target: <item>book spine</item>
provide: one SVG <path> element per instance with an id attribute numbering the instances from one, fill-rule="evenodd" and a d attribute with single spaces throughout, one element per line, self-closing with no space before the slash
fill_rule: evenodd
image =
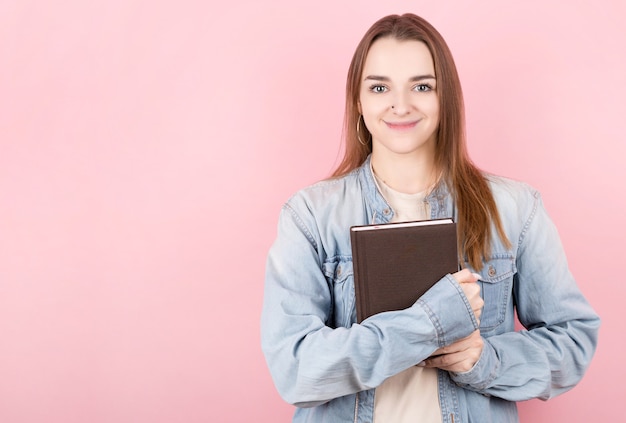
<path id="1" fill-rule="evenodd" d="M 365 281 L 367 273 L 366 267 L 367 263 L 364 248 L 359 248 L 360 244 L 357 240 L 359 232 L 351 231 L 352 252 L 354 285 L 357 314 L 357 323 L 361 323 L 365 319 L 369 312 L 369 307 L 367 303 L 367 282 Z"/>

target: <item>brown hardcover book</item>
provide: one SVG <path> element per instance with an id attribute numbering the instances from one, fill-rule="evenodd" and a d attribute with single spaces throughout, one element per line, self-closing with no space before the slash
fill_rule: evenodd
<path id="1" fill-rule="evenodd" d="M 420 221 L 374 225 L 354 226 L 350 227 L 357 312 L 357 319 L 359 323 L 368 317 L 381 312 L 404 309 L 413 305 L 415 301 L 445 275 L 459 270 L 457 250 L 456 225 L 450 218 Z"/>

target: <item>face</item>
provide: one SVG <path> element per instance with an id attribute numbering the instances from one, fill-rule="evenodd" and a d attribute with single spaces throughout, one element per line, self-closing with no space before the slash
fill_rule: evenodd
<path id="1" fill-rule="evenodd" d="M 437 129 L 439 122 L 439 107 L 433 59 L 426 45 L 418 41 L 399 41 L 393 38 L 382 38 L 373 43 L 366 58 L 362 75 L 358 106 L 366 126 L 372 135 L 372 150 L 374 155 L 395 155 L 428 154 L 434 155 Z"/>

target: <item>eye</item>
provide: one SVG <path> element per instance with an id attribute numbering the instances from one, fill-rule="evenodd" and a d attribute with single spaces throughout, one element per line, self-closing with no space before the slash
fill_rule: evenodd
<path id="1" fill-rule="evenodd" d="M 420 92 L 427 92 L 432 90 L 432 86 L 428 84 L 419 84 L 413 87 L 414 90 Z"/>
<path id="2" fill-rule="evenodd" d="M 383 85 L 376 84 L 371 86 L 370 86 L 369 90 L 374 93 L 383 93 L 387 91 L 388 89 L 387 87 Z"/>

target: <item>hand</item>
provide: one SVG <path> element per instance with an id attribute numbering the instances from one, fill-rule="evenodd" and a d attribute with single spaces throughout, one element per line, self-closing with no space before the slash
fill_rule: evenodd
<path id="1" fill-rule="evenodd" d="M 437 368 L 451 372 L 461 373 L 471 370 L 480 357 L 484 344 L 479 330 L 475 330 L 471 335 L 445 347 L 438 349 L 427 359 L 418 365 L 433 368 Z"/>
<path id="2" fill-rule="evenodd" d="M 464 269 L 458 272 L 457 272 L 452 275 L 460 285 L 468 299 L 479 325 L 480 323 L 480 318 L 484 302 L 480 294 L 480 286 L 476 283 L 481 275 L 471 273 L 468 269 Z"/>

